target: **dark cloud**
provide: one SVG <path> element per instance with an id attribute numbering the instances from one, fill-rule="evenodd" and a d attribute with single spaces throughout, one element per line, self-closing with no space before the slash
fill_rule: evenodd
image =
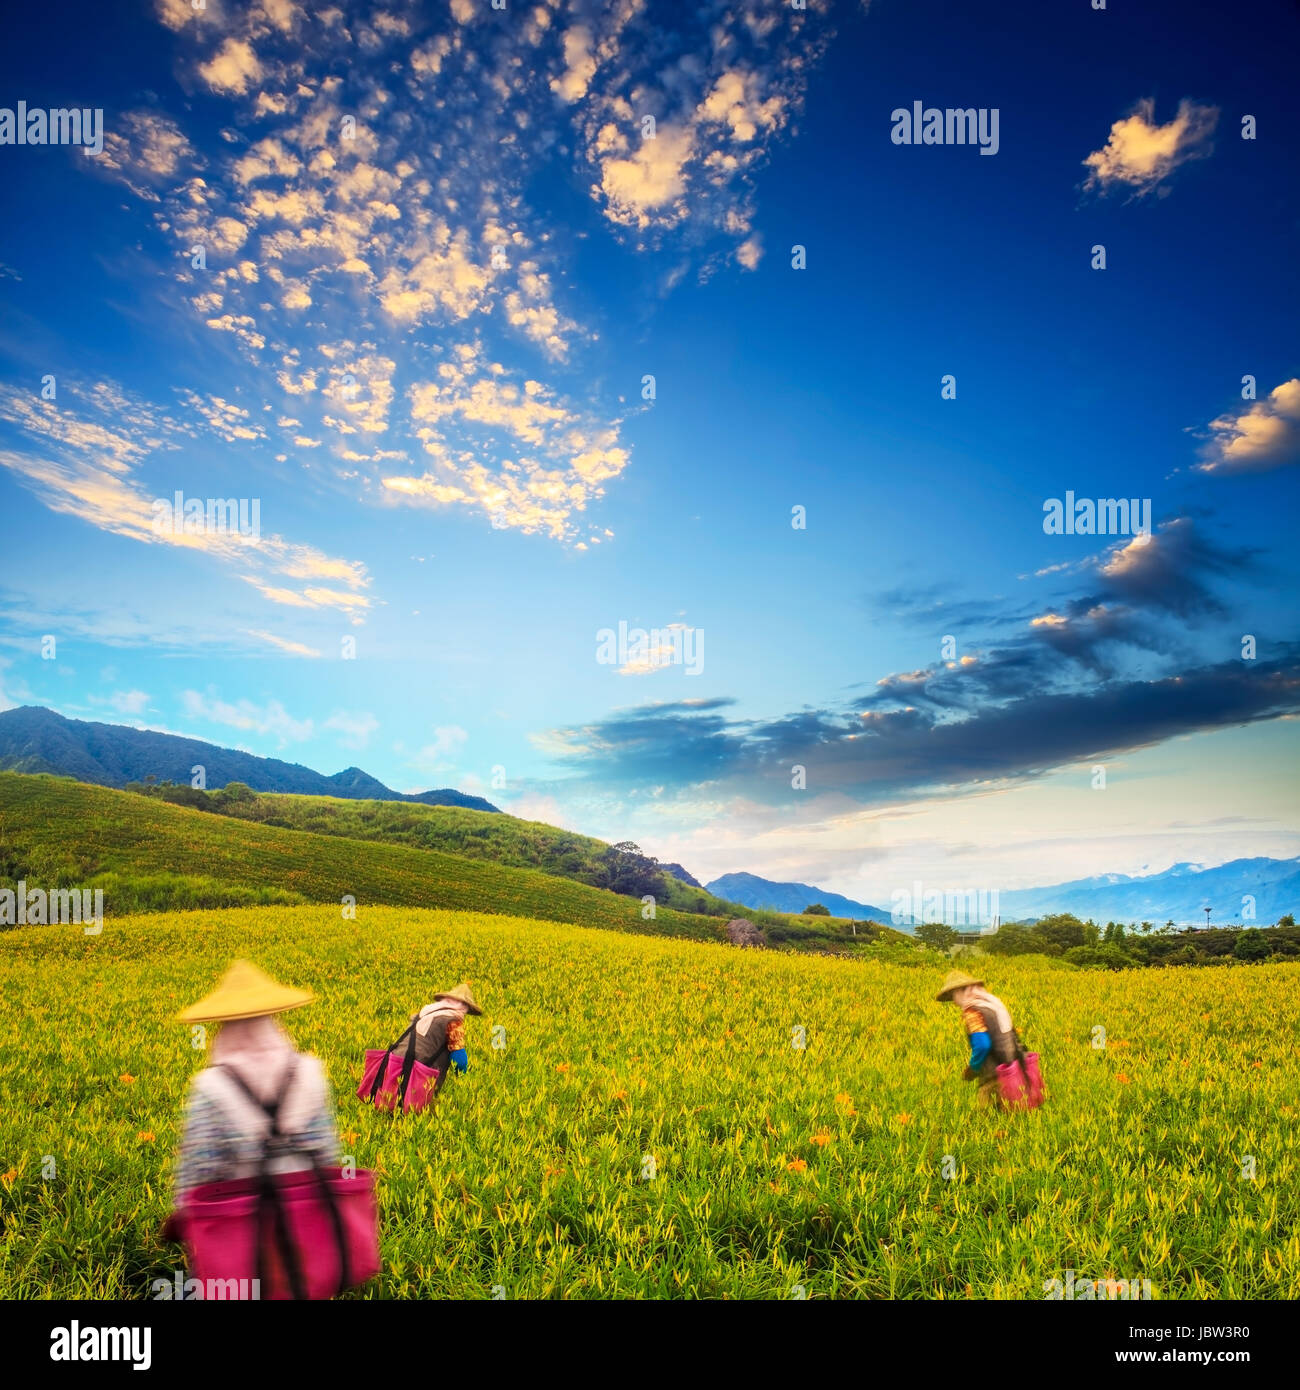
<path id="1" fill-rule="evenodd" d="M 809 793 L 838 793 L 859 802 L 1029 778 L 1074 762 L 1108 758 L 1175 737 L 1300 713 L 1300 646 L 1273 663 L 1224 662 L 1154 679 L 1119 681 L 1082 690 L 1027 694 L 956 718 L 937 708 L 866 709 L 858 713 L 807 710 L 767 723 L 728 721 L 718 708 L 644 707 L 569 733 L 571 746 L 561 759 L 570 772 L 604 785 L 623 785 L 650 780 L 679 791 L 722 780 L 728 791 L 766 801 L 789 798 L 793 766 L 805 767 Z"/>
<path id="2" fill-rule="evenodd" d="M 1182 735 L 1291 714 L 1300 710 L 1300 646 L 1285 646 L 1271 663 L 1233 661 L 1207 665 L 1190 655 L 1198 624 L 1223 614 L 1214 581 L 1252 569 L 1253 555 L 1220 549 L 1186 515 L 1161 524 L 1150 537 L 1123 542 L 1074 570 L 1089 590 L 1028 614 L 994 646 L 969 648 L 928 668 L 891 674 L 841 709 L 807 709 L 768 721 L 736 721 L 726 715 L 727 700 L 686 702 L 622 711 L 589 727 L 554 732 L 549 739 L 566 771 L 601 787 L 654 785 L 685 793 L 704 785 L 767 802 L 789 800 L 793 767 L 806 768 L 807 790 L 863 803 L 1029 778 L 1070 763 L 1105 758 Z M 880 601 L 916 615 L 952 614 L 942 586 L 889 590 Z"/>

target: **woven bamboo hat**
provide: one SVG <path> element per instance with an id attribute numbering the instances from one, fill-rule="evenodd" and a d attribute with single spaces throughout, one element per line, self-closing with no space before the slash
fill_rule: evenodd
<path id="1" fill-rule="evenodd" d="M 967 986 L 983 986 L 985 982 L 981 979 L 974 978 L 961 971 L 954 970 L 949 972 L 936 999 L 942 1002 L 948 1000 L 954 990 Z"/>
<path id="2" fill-rule="evenodd" d="M 230 965 L 211 992 L 181 1012 L 178 1018 L 188 1023 L 245 1019 L 285 1012 L 314 1002 L 315 997 L 310 991 L 291 988 L 280 984 L 251 962 L 238 960 Z"/>
<path id="3" fill-rule="evenodd" d="M 434 999 L 453 999 L 466 1003 L 469 1013 L 480 1016 L 483 1012 L 474 999 L 469 982 L 463 981 L 453 989 L 436 995 Z"/>

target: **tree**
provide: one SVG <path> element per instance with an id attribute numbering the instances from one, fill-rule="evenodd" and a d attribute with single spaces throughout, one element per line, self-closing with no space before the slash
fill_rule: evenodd
<path id="1" fill-rule="evenodd" d="M 1039 948 L 1046 954 L 1061 954 L 1072 947 L 1085 945 L 1085 926 L 1075 915 L 1067 913 L 1049 915 L 1039 920 L 1033 930 L 1042 944 Z"/>
<path id="2" fill-rule="evenodd" d="M 1044 949 L 1041 939 L 1036 935 L 1036 929 L 1021 923 L 1010 922 L 1001 924 L 997 932 L 981 939 L 982 948 L 989 954 L 1001 956 L 1010 956 L 1038 952 Z"/>
<path id="3" fill-rule="evenodd" d="M 831 916 L 830 910 L 824 905 L 820 903 L 814 903 L 805 908 L 802 915 L 806 915 Z"/>
<path id="4" fill-rule="evenodd" d="M 1063 958 L 1066 962 L 1085 968 L 1119 970 L 1132 967 L 1136 963 L 1116 944 L 1104 944 L 1097 946 L 1079 945 L 1065 951 Z"/>
<path id="5" fill-rule="evenodd" d="M 256 793 L 245 783 L 238 781 L 232 781 L 222 788 L 219 793 L 214 793 L 214 797 L 219 796 L 225 803 L 242 803 L 251 801 L 256 798 Z"/>
<path id="6" fill-rule="evenodd" d="M 1271 946 L 1264 932 L 1258 928 L 1247 928 L 1238 933 L 1233 946 L 1233 955 L 1236 959 L 1244 961 L 1257 961 L 1267 958 L 1271 952 Z"/>
<path id="7" fill-rule="evenodd" d="M 1294 918 L 1293 914 L 1287 913 L 1280 918 L 1276 924 L 1277 926 L 1294 928 L 1296 924 Z"/>
<path id="8" fill-rule="evenodd" d="M 634 842 L 620 842 L 609 847 L 601 857 L 603 886 L 617 893 L 638 897 L 649 895 L 665 896 L 665 885 L 657 860 L 644 854 Z"/>
<path id="9" fill-rule="evenodd" d="M 915 936 L 924 945 L 940 951 L 947 951 L 955 942 L 957 934 L 950 925 L 943 923 L 922 923 L 915 928 Z"/>

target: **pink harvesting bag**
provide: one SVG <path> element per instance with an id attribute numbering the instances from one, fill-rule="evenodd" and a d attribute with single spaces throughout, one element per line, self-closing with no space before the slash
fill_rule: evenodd
<path id="1" fill-rule="evenodd" d="M 1024 1055 L 1023 1065 L 1028 1085 L 1028 1108 L 1035 1108 L 1042 1103 L 1045 1097 L 1045 1087 L 1041 1071 L 1039 1054 L 1031 1052 Z"/>
<path id="2" fill-rule="evenodd" d="M 327 1299 L 379 1273 L 380 1264 L 373 1174 L 362 1169 L 347 1177 L 340 1168 L 322 1165 L 298 1134 L 280 1130 L 279 1113 L 296 1071 L 296 1060 L 287 1068 L 278 1094 L 273 1101 L 262 1101 L 233 1066 L 222 1069 L 269 1121 L 257 1177 L 202 1184 L 193 1189 L 164 1225 L 163 1238 L 183 1241 L 193 1275 L 209 1290 L 209 1281 L 233 1281 L 240 1296 L 246 1296 L 254 1279 L 259 1281 L 254 1297 L 269 1299 Z M 310 1168 L 274 1173 L 269 1167 L 272 1156 L 286 1156 L 305 1153 Z"/>
<path id="3" fill-rule="evenodd" d="M 399 1104 L 403 1113 L 421 1110 L 428 1104 L 436 1089 L 439 1071 L 415 1060 L 416 1032 L 414 1023 L 387 1050 L 367 1049 L 362 1080 L 355 1092 L 360 1100 L 373 1102 L 379 1109 L 396 1110 Z M 409 1034 L 409 1039 L 404 1057 L 395 1056 L 395 1050 Z"/>
<path id="4" fill-rule="evenodd" d="M 339 1168 L 318 1168 L 201 1185 L 192 1191 L 164 1228 L 164 1236 L 185 1243 L 190 1273 L 211 1290 L 210 1280 L 249 1282 L 233 1285 L 243 1293 L 259 1279 L 258 1297 L 270 1300 L 298 1299 L 325 1300 L 376 1275 L 381 1269 L 373 1175 L 364 1169 L 347 1178 Z"/>
<path id="5" fill-rule="evenodd" d="M 997 1065 L 998 1092 L 1003 1103 L 1011 1108 L 1026 1109 L 1038 1108 L 1044 1098 L 1044 1087 L 1037 1053 L 1024 1053 L 1019 1060 Z"/>
<path id="6" fill-rule="evenodd" d="M 1007 1063 L 998 1064 L 996 1069 L 999 1095 L 1003 1103 L 1013 1108 L 1024 1108 L 1028 1100 L 1028 1084 L 1024 1069 L 1018 1060 Z"/>

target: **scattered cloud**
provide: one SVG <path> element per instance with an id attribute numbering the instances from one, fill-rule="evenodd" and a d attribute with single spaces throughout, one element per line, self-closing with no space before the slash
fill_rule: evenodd
<path id="1" fill-rule="evenodd" d="M 1084 187 L 1106 193 L 1117 187 L 1131 190 L 1136 197 L 1156 192 L 1177 167 L 1190 160 L 1206 157 L 1213 151 L 1211 141 L 1219 115 L 1218 108 L 1183 99 L 1174 118 L 1163 126 L 1154 122 L 1155 99 L 1141 99 L 1131 114 L 1113 123 L 1105 146 L 1087 156 L 1083 162 L 1090 171 Z"/>
<path id="2" fill-rule="evenodd" d="M 272 700 L 261 706 L 246 698 L 233 703 L 223 701 L 209 690 L 206 694 L 187 689 L 181 694 L 182 707 L 187 717 L 242 730 L 275 737 L 281 746 L 289 742 L 302 742 L 313 736 L 313 723 L 312 719 L 296 720 L 287 713 L 280 701 Z"/>
<path id="3" fill-rule="evenodd" d="M 1204 459 L 1197 467 L 1198 471 L 1219 475 L 1260 472 L 1300 462 L 1300 378 L 1292 378 L 1273 389 L 1265 399 L 1255 401 L 1237 414 L 1225 414 L 1210 422 L 1211 438 L 1204 450 Z"/>

